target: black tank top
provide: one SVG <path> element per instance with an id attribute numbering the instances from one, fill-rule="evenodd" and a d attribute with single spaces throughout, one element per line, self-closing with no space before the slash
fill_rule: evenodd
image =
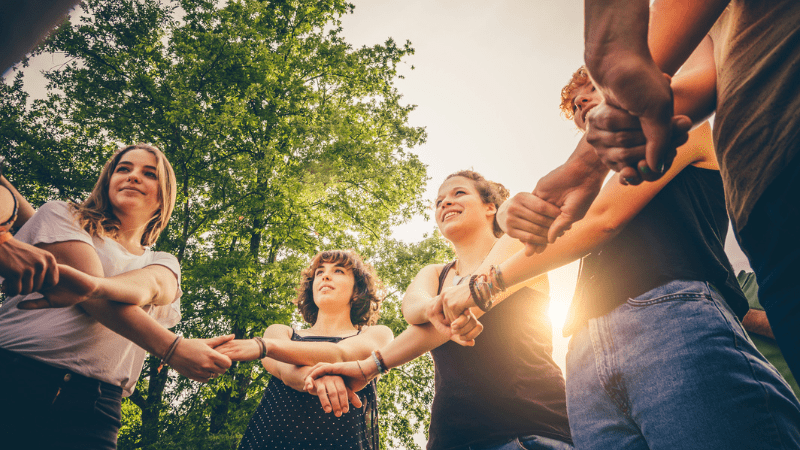
<path id="1" fill-rule="evenodd" d="M 352 408 L 350 412 L 339 417 L 324 412 L 317 397 L 304 392 L 299 392 L 287 386 L 278 377 L 271 377 L 260 403 L 251 419 L 240 443 L 238 450 L 379 450 L 376 389 L 374 380 L 358 393 L 365 405 L 361 408 Z M 302 336 L 293 331 L 291 340 L 306 342 L 328 342 L 337 343 L 346 338 L 322 336 Z"/>
<path id="2" fill-rule="evenodd" d="M 741 319 L 748 310 L 748 303 L 740 289 L 732 268 L 724 251 L 724 245 L 728 224 L 722 181 L 718 171 L 688 166 L 666 185 L 616 237 L 583 259 L 578 281 L 578 287 L 564 331 L 565 336 L 571 335 L 582 327 L 589 319 L 606 314 L 625 302 L 672 280 L 693 280 L 710 282 L 722 293 L 727 303 Z"/>
<path id="3" fill-rule="evenodd" d="M 547 312 L 549 297 L 529 288 L 523 288 L 496 306 L 481 318 L 485 330 L 476 339 L 474 347 L 464 347 L 450 341 L 431 351 L 435 364 L 435 389 L 427 449 L 448 449 L 531 435 L 537 435 L 572 443 L 567 418 L 564 380 L 561 371 L 552 358 L 552 331 Z M 453 267 L 451 263 L 444 267 L 440 276 L 440 292 L 448 271 Z"/>

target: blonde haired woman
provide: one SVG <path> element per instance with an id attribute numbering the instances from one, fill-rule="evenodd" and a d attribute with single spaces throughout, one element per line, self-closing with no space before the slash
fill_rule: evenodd
<path id="1" fill-rule="evenodd" d="M 59 263 L 60 282 L 43 296 L 37 293 L 7 299 L 0 309 L 0 427 L 4 446 L 11 448 L 40 448 L 115 449 L 120 422 L 121 397 L 131 394 L 141 371 L 146 351 L 160 356 L 180 373 L 199 381 L 205 381 L 229 367 L 231 361 L 211 348 L 232 338 L 225 337 L 208 340 L 183 340 L 167 329 L 179 322 L 180 268 L 175 256 L 150 249 L 168 222 L 175 203 L 175 174 L 161 151 L 150 145 L 138 144 L 122 148 L 107 162 L 89 198 L 79 205 L 56 201 L 46 203 L 17 233 L 16 238 L 53 253 Z M 60 309 L 37 309 L 55 306 Z"/>

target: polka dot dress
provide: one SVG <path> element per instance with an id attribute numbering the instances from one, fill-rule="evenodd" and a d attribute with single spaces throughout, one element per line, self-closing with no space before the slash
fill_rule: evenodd
<path id="1" fill-rule="evenodd" d="M 317 397 L 304 392 L 297 391 L 287 386 L 277 377 L 273 377 L 266 388 L 263 398 L 250 421 L 239 446 L 239 450 L 259 450 L 268 449 L 282 450 L 351 449 L 378 450 L 378 436 L 376 394 L 374 381 L 357 393 L 365 404 L 362 408 L 351 408 L 350 412 L 338 417 L 324 412 Z M 309 336 L 303 337 L 294 332 L 291 340 L 311 342 L 338 342 L 345 338 L 333 337 Z"/>

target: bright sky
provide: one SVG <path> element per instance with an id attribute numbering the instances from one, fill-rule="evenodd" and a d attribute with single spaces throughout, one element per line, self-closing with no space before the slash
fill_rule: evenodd
<path id="1" fill-rule="evenodd" d="M 406 102 L 417 106 L 411 117 L 411 125 L 427 127 L 428 143 L 414 150 L 429 167 L 428 198 L 433 199 L 440 183 L 448 174 L 470 167 L 490 179 L 504 184 L 512 193 L 532 190 L 538 179 L 565 161 L 579 140 L 577 128 L 559 114 L 560 91 L 583 60 L 583 1 L 575 0 L 538 2 L 531 0 L 482 1 L 474 0 L 355 0 L 356 11 L 343 19 L 344 34 L 355 47 L 383 42 L 390 37 L 400 43 L 410 40 L 416 53 L 406 59 L 401 71 L 405 78 L 396 83 Z M 577 264 L 551 272 L 551 317 L 554 327 L 554 359 L 563 367 L 567 341 L 561 337 L 561 329 L 574 289 Z M 417 241 L 435 228 L 435 223 L 420 217 L 394 231 L 397 237 L 409 241 Z"/>

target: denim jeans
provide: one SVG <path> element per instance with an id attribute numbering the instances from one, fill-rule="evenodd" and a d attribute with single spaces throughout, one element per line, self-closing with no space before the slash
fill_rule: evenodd
<path id="1" fill-rule="evenodd" d="M 489 444 L 489 446 L 482 446 L 478 447 L 470 446 L 463 450 L 573 450 L 572 445 L 562 441 L 541 436 L 533 435 L 516 438 L 513 440 L 495 444 Z"/>
<path id="2" fill-rule="evenodd" d="M 758 294 L 759 300 L 767 314 L 774 336 L 789 367 L 796 379 L 800 379 L 800 232 L 800 155 L 798 155 L 770 185 L 761 197 L 748 217 L 748 222 L 736 236 L 756 275 L 759 287 Z"/>
<path id="3" fill-rule="evenodd" d="M 675 280 L 630 300 L 604 316 L 592 319 L 572 338 L 567 358 L 567 405 L 573 440 L 577 449 L 721 449 L 800 449 L 800 405 L 787 384 L 755 348 L 736 317 L 716 290 L 705 282 Z"/>
<path id="4" fill-rule="evenodd" d="M 120 427 L 122 388 L 101 381 L 85 377 L 0 349 L 0 448 L 11 450 L 67 450 L 116 450 L 117 436 Z"/>

